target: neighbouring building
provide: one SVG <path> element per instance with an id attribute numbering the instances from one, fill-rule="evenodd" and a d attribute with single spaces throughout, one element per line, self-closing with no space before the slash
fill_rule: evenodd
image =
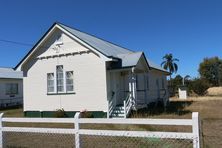
<path id="1" fill-rule="evenodd" d="M 12 68 L 4 68 L 0 67 L 0 106 L 1 108 L 6 107 L 18 105 L 22 105 L 23 101 L 23 73 L 20 71 L 16 71 Z"/>

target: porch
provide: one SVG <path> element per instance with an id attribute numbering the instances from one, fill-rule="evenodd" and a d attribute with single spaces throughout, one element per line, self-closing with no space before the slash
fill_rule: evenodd
<path id="1" fill-rule="evenodd" d="M 108 107 L 107 118 L 114 117 L 118 117 L 127 118 L 131 111 L 131 110 L 135 110 L 146 107 L 148 106 L 146 105 L 152 102 L 162 102 L 166 105 L 167 91 L 162 81 L 162 86 L 159 85 L 161 85 L 160 78 L 152 76 L 152 78 L 148 78 L 151 77 L 148 73 L 148 71 L 137 69 L 134 66 L 133 68 L 116 70 L 110 70 L 107 78 L 109 94 L 108 103 Z M 150 82 L 152 79 L 152 83 Z"/>
<path id="2" fill-rule="evenodd" d="M 147 72 L 136 70 L 133 66 L 133 68 L 117 70 L 113 70 L 109 71 L 109 75 L 108 80 L 109 84 L 109 91 L 108 110 L 107 117 L 122 117 L 126 118 L 129 114 L 131 110 L 135 110 L 146 106 L 146 95 L 147 87 L 145 82 L 144 84 L 144 80 L 140 79 L 139 75 L 145 75 L 146 73 Z"/>

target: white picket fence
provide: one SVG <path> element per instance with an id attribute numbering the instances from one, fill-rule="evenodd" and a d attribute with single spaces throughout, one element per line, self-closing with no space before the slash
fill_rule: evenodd
<path id="1" fill-rule="evenodd" d="M 76 148 L 81 148 L 80 135 L 90 135 L 101 136 L 101 135 L 121 137 L 136 137 L 159 138 L 163 139 L 165 138 L 169 139 L 188 140 L 193 140 L 193 148 L 200 148 L 199 128 L 199 124 L 198 113 L 194 112 L 192 115 L 192 119 L 149 119 L 145 118 L 139 119 L 116 119 L 96 118 L 98 119 L 92 118 L 79 118 L 81 113 L 76 113 L 75 118 L 9 118 L 3 117 L 3 112 L 0 116 L 0 147 L 3 147 L 4 139 L 3 133 L 6 132 L 39 133 L 67 134 L 74 134 L 76 139 L 73 139 Z M 139 131 L 134 131 L 106 130 L 84 129 L 79 129 L 79 125 L 83 123 L 96 124 L 125 124 L 130 125 L 128 124 L 145 125 L 159 125 L 188 126 L 192 126 L 192 132 L 188 133 L 189 132 L 173 132 Z M 3 122 L 22 123 L 73 123 L 75 128 L 71 129 L 63 128 L 44 128 L 22 127 L 7 127 L 3 126 Z"/>

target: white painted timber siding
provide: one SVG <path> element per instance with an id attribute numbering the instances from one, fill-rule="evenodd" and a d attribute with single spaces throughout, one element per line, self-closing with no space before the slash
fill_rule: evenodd
<path id="1" fill-rule="evenodd" d="M 72 39 L 67 35 L 63 33 L 62 34 L 63 45 L 61 45 L 61 56 L 55 57 L 50 57 L 50 55 L 56 55 L 55 51 L 52 48 L 54 47 L 53 43 L 55 39 L 56 33 L 60 34 L 61 32 L 57 31 L 54 36 L 48 39 L 47 43 L 43 46 L 51 49 L 43 48 L 34 54 L 31 59 L 26 62 L 21 69 L 24 71 L 24 111 L 54 111 L 62 108 L 66 111 L 80 111 L 84 110 L 93 111 L 107 111 L 106 70 L 105 62 L 102 57 L 92 52 Z M 55 75 L 57 65 L 63 65 L 64 71 L 73 71 L 74 77 L 74 93 L 76 94 L 47 95 L 47 73 L 52 73 L 53 71 Z M 68 55 L 63 56 L 62 54 L 66 54 Z M 68 53 L 74 53 L 72 54 L 67 54 Z"/>
<path id="2" fill-rule="evenodd" d="M 161 98 L 161 89 L 166 89 L 167 92 L 167 84 L 166 75 L 162 72 L 155 70 L 152 69 L 147 72 L 140 72 L 136 73 L 137 83 L 136 87 L 137 89 L 137 94 L 136 92 L 137 97 L 137 101 L 138 105 L 144 105 L 148 104 L 152 102 L 156 102 L 158 98 L 158 92 Z M 130 69 L 127 71 L 117 71 L 107 72 L 107 83 L 108 97 L 110 100 L 112 92 L 116 92 L 113 98 L 116 102 L 118 104 L 122 104 L 122 103 L 126 96 L 128 91 L 129 91 L 129 85 Z M 168 99 L 168 98 L 167 94 L 164 99 Z M 162 84 L 162 80 L 164 81 Z M 157 82 L 158 80 L 158 84 L 157 86 Z M 161 85 L 164 84 L 164 86 Z"/>
<path id="3" fill-rule="evenodd" d="M 155 70 L 150 70 L 148 74 L 149 80 L 149 86 L 147 92 L 147 101 L 146 99 L 147 104 L 151 102 L 156 102 L 158 97 L 158 93 L 161 93 L 159 89 L 166 89 L 167 91 L 167 83 L 166 74 L 165 76 L 162 72 Z M 164 82 L 164 86 L 162 86 L 162 78 Z M 169 98 L 164 98 L 167 99 Z M 157 83 L 158 81 L 158 85 Z"/>
<path id="4" fill-rule="evenodd" d="M 6 100 L 3 102 L 7 102 L 7 99 L 14 99 L 18 98 L 22 99 L 23 95 L 23 80 L 21 79 L 0 79 L 0 103 L 2 102 L 1 100 Z M 6 84 L 8 84 L 9 83 L 13 83 L 18 84 L 18 94 L 11 95 L 7 94 L 6 93 Z"/>

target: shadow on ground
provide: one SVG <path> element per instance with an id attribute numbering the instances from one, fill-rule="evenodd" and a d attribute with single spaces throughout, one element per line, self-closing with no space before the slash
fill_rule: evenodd
<path id="1" fill-rule="evenodd" d="M 19 109 L 23 107 L 22 105 L 15 105 L 13 106 L 0 106 L 0 111 L 8 110 Z"/>
<path id="2" fill-rule="evenodd" d="M 176 102 L 176 101 L 174 102 L 169 102 L 169 103 L 165 108 L 164 105 L 161 103 L 150 103 L 146 108 L 140 109 L 131 113 L 131 116 L 139 115 L 140 116 L 149 116 L 165 114 L 175 114 L 180 116 L 181 115 L 190 114 L 192 111 L 185 109 L 193 103 L 192 101 L 180 101 Z"/>

